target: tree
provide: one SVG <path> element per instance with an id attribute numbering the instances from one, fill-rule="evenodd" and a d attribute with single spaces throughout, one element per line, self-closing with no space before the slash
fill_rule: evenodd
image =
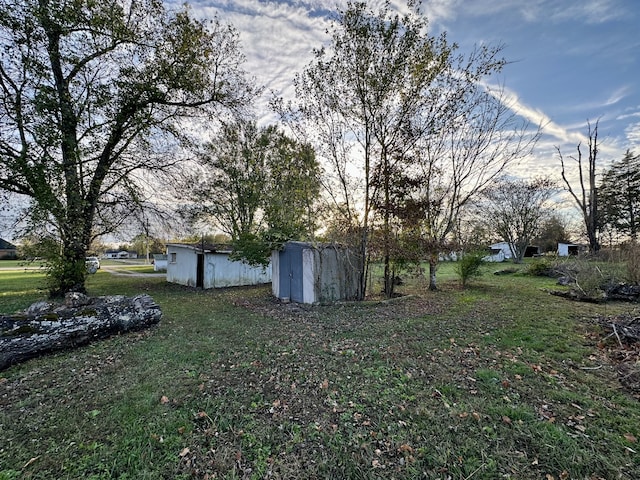
<path id="1" fill-rule="evenodd" d="M 635 242 L 640 228 L 640 220 L 638 216 L 640 212 L 640 155 L 635 157 L 629 149 L 622 160 L 613 163 L 607 171 L 603 174 L 598 192 L 600 220 L 599 224 L 601 231 L 609 228 L 613 233 L 629 238 Z"/>
<path id="2" fill-rule="evenodd" d="M 547 178 L 536 178 L 529 181 L 501 178 L 483 192 L 483 200 L 481 207 L 487 221 L 501 238 L 509 244 L 515 263 L 522 263 L 527 247 L 531 244 L 532 239 L 539 233 L 542 221 L 549 215 L 548 202 L 556 192 L 555 184 Z"/>
<path id="3" fill-rule="evenodd" d="M 166 175 L 179 163 L 175 147 L 191 139 L 182 121 L 210 120 L 216 114 L 241 108 L 252 92 L 244 77 L 236 31 L 216 20 L 208 24 L 192 19 L 187 9 L 169 14 L 158 0 L 125 1 L 121 0 L 60 2 L 52 0 L 3 0 L 0 4 L 0 25 L 2 53 L 0 75 L 0 189 L 27 196 L 32 200 L 32 212 L 54 225 L 62 250 L 51 271 L 51 295 L 59 295 L 71 290 L 84 291 L 85 274 L 84 257 L 92 238 L 112 230 L 126 218 L 127 212 L 146 195 L 143 183 L 151 174 Z"/>
<path id="4" fill-rule="evenodd" d="M 208 144 L 199 159 L 202 170 L 188 182 L 196 187 L 188 191 L 187 198 L 190 203 L 186 211 L 193 221 L 211 221 L 231 238 L 236 256 L 252 263 L 266 263 L 271 250 L 278 244 L 291 239 L 299 240 L 310 237 L 316 229 L 312 208 L 319 192 L 319 166 L 313 150 L 309 145 L 295 141 L 274 126 L 259 128 L 255 121 L 240 120 L 224 125 L 214 140 Z"/>
<path id="5" fill-rule="evenodd" d="M 578 186 L 579 190 L 573 187 L 567 175 L 564 157 L 558 147 L 556 147 L 561 164 L 561 174 L 566 189 L 570 194 L 581 213 L 589 243 L 589 249 L 590 253 L 597 253 L 600 248 L 598 236 L 598 192 L 596 184 L 596 176 L 598 145 L 598 123 L 597 121 L 592 129 L 591 123 L 587 121 L 588 129 L 588 164 L 584 167 L 580 143 L 577 147 L 577 158 L 573 157 L 568 157 L 577 163 Z"/>
<path id="6" fill-rule="evenodd" d="M 567 222 L 564 218 L 556 214 L 552 213 L 552 214 L 542 219 L 542 222 L 539 231 L 534 240 L 535 244 L 540 246 L 543 252 L 557 252 L 558 243 L 571 243 Z"/>
<path id="7" fill-rule="evenodd" d="M 421 133 L 413 153 L 418 167 L 409 172 L 417 181 L 418 188 L 412 193 L 413 201 L 421 207 L 422 215 L 418 223 L 421 234 L 421 239 L 429 259 L 429 289 L 437 290 L 437 273 L 439 254 L 455 247 L 455 236 L 459 235 L 460 225 L 464 211 L 509 165 L 529 156 L 539 137 L 540 130 L 530 131 L 529 125 L 514 114 L 502 90 L 495 91 L 482 86 L 481 82 L 486 75 L 500 69 L 502 65 L 495 57 L 498 51 L 482 48 L 479 52 L 475 52 L 467 59 L 461 58 L 432 102 L 435 106 L 433 116 L 420 117 L 417 131 Z M 467 73 L 461 79 L 458 74 L 461 70 Z"/>
<path id="8" fill-rule="evenodd" d="M 348 3 L 331 28 L 332 42 L 330 49 L 316 49 L 314 59 L 296 79 L 297 104 L 292 112 L 286 111 L 284 117 L 301 123 L 303 134 L 318 146 L 317 151 L 332 165 L 331 176 L 325 184 L 335 207 L 350 224 L 365 268 L 360 275 L 360 298 L 365 296 L 369 253 L 369 238 L 374 227 L 380 232 L 385 275 L 385 293 L 391 294 L 393 272 L 391 268 L 395 220 L 400 216 L 399 209 L 408 191 L 402 186 L 411 180 L 405 173 L 416 169 L 426 159 L 422 153 L 426 144 L 441 139 L 447 129 L 454 131 L 453 118 L 458 121 L 457 127 L 474 122 L 467 114 L 480 115 L 484 104 L 477 103 L 477 110 L 460 108 L 470 99 L 471 93 L 481 91 L 480 80 L 501 69 L 505 61 L 497 57 L 501 47 L 481 47 L 469 56 L 455 55 L 456 45 L 448 43 L 445 34 L 435 38 L 427 33 L 427 21 L 419 12 L 415 2 L 409 2 L 410 13 L 400 16 L 391 11 L 390 3 L 386 1 L 377 13 L 363 3 Z M 465 167 L 471 164 L 471 155 L 479 156 L 480 149 L 466 156 L 456 145 L 456 155 L 469 159 Z M 483 147 L 493 151 L 492 138 L 485 134 Z M 438 174 L 433 168 L 424 178 Z M 489 101 L 492 97 L 487 95 L 482 98 Z"/>

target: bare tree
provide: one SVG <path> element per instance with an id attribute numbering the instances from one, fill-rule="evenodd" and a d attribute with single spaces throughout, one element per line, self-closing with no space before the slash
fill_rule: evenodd
<path id="1" fill-rule="evenodd" d="M 535 178 L 529 181 L 521 180 L 511 180 L 503 177 L 496 180 L 483 194 L 483 201 L 479 202 L 482 213 L 490 227 L 505 241 L 509 244 L 515 263 L 521 263 L 526 251 L 532 240 L 538 234 L 542 221 L 549 216 L 551 211 L 547 203 L 556 191 L 555 185 L 549 178 Z"/>
<path id="2" fill-rule="evenodd" d="M 565 159 L 561 152 L 559 147 L 556 147 L 561 164 L 561 175 L 565 185 L 566 189 L 570 194 L 581 213 L 589 243 L 589 252 L 596 253 L 600 250 L 600 245 L 598 237 L 598 192 L 596 182 L 596 173 L 598 149 L 598 120 L 595 124 L 592 129 L 591 123 L 587 121 L 588 129 L 588 157 L 587 166 L 584 165 L 581 147 L 581 143 L 577 145 L 577 158 L 572 156 L 568 158 L 576 162 L 578 177 L 578 185 L 575 189 L 567 176 Z"/>
<path id="3" fill-rule="evenodd" d="M 288 118 L 299 121 L 304 135 L 317 145 L 317 152 L 330 162 L 335 183 L 327 179 L 326 186 L 335 206 L 344 214 L 345 223 L 353 221 L 364 269 L 361 273 L 360 298 L 365 296 L 370 234 L 373 227 L 382 233 L 381 248 L 385 274 L 385 293 L 391 293 L 392 222 L 399 214 L 398 204 L 407 196 L 406 189 L 396 187 L 420 174 L 425 183 L 421 193 L 429 192 L 423 199 L 430 207 L 425 229 L 430 239 L 441 245 L 454 226 L 460 209 L 472 194 L 491 180 L 507 163 L 523 154 L 526 142 L 513 146 L 517 136 L 502 129 L 510 123 L 507 108 L 480 84 L 484 78 L 500 70 L 506 63 L 499 55 L 501 47 L 481 46 L 468 56 L 455 54 L 456 46 L 447 42 L 446 35 L 434 37 L 426 33 L 427 22 L 417 9 L 402 17 L 392 13 L 388 0 L 378 12 L 371 11 L 366 3 L 349 3 L 347 9 L 340 14 L 333 28 L 333 42 L 329 49 L 317 50 L 313 61 L 296 80 L 297 104 L 294 109 L 287 112 Z M 452 188 L 455 200 L 450 202 L 444 198 Z M 428 250 L 437 257 L 436 246 Z"/>
<path id="4" fill-rule="evenodd" d="M 455 248 L 454 237 L 460 221 L 463 209 L 498 177 L 514 162 L 524 158 L 530 154 L 539 137 L 539 129 L 531 131 L 528 124 L 512 112 L 502 90 L 492 91 L 474 81 L 462 82 L 455 76 L 452 80 L 454 88 L 443 89 L 444 101 L 436 116 L 426 119 L 429 125 L 436 125 L 432 129 L 422 128 L 424 133 L 416 145 L 415 155 L 419 159 L 415 173 L 422 180 L 413 196 L 423 210 L 421 222 L 422 241 L 429 258 L 429 289 L 438 289 L 436 276 L 440 252 Z M 448 101 L 449 95 L 454 95 L 455 101 Z"/>

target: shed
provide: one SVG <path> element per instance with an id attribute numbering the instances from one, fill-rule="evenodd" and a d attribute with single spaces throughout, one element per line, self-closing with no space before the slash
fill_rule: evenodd
<path id="1" fill-rule="evenodd" d="M 493 244 L 489 246 L 489 254 L 483 258 L 484 261 L 491 262 L 501 262 L 505 260 L 513 257 L 513 255 L 509 243 L 504 241 Z"/>
<path id="2" fill-rule="evenodd" d="M 558 243 L 557 252 L 557 256 L 567 256 L 578 255 L 582 251 L 586 249 L 584 246 L 576 244 L 566 243 Z"/>
<path id="3" fill-rule="evenodd" d="M 17 247 L 9 242 L 5 240 L 0 238 L 0 259 L 17 259 Z"/>
<path id="4" fill-rule="evenodd" d="M 166 271 L 168 262 L 167 258 L 167 254 L 153 254 L 153 259 L 154 271 Z"/>
<path id="5" fill-rule="evenodd" d="M 362 272 L 362 267 L 359 255 L 350 249 L 334 244 L 313 244 L 305 242 L 290 241 L 285 244 L 281 250 L 272 252 L 273 283 L 272 287 L 273 294 L 278 298 L 309 304 L 329 302 L 344 300 L 352 300 L 358 298 L 359 286 L 359 279 Z"/>
<path id="6" fill-rule="evenodd" d="M 219 288 L 237 286 L 265 284 L 271 282 L 271 265 L 254 267 L 244 262 L 230 259 L 232 251 L 229 246 L 206 244 L 167 244 L 167 281 L 193 287 L 206 288 Z"/>

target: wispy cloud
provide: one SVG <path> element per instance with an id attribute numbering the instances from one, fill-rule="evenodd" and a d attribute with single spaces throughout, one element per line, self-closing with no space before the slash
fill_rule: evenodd
<path id="1" fill-rule="evenodd" d="M 587 137 L 581 133 L 573 131 L 554 122 L 549 116 L 539 109 L 530 106 L 521 101 L 517 93 L 514 91 L 504 87 L 500 87 L 502 90 L 505 103 L 513 112 L 535 125 L 539 125 L 543 133 L 552 137 L 562 144 L 576 144 L 586 141 Z"/>
<path id="2" fill-rule="evenodd" d="M 626 137 L 629 143 L 629 149 L 634 150 L 638 150 L 640 147 L 640 122 L 634 123 L 628 125 L 625 130 Z M 636 151 L 636 154 L 640 152 Z"/>
<path id="3" fill-rule="evenodd" d="M 558 22 L 570 21 L 575 22 L 583 22 L 589 24 L 598 24 L 623 18 L 629 14 L 628 4 L 621 0 L 564 0 L 560 3 L 556 0 L 530 0 L 521 2 L 510 0 L 474 0 L 474 2 L 443 2 L 451 4 L 451 8 L 475 16 L 483 16 L 500 14 L 512 12 L 518 15 L 527 22 L 547 21 Z"/>

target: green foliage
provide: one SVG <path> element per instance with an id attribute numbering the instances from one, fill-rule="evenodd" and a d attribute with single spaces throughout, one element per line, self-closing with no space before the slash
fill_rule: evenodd
<path id="1" fill-rule="evenodd" d="M 471 278 L 482 276 L 482 267 L 484 263 L 483 257 L 486 256 L 486 252 L 467 252 L 456 262 L 456 272 L 459 277 L 463 287 L 465 287 Z"/>
<path id="2" fill-rule="evenodd" d="M 205 169 L 204 176 L 200 173 L 189 182 L 196 187 L 188 188 L 186 196 L 191 203 L 184 212 L 191 221 L 211 221 L 231 237 L 234 248 L 234 257 L 253 263 L 266 264 L 271 249 L 289 240 L 300 240 L 312 235 L 316 227 L 314 206 L 319 194 L 320 168 L 313 149 L 308 145 L 290 138 L 274 126 L 259 128 L 255 121 L 242 120 L 232 124 L 225 125 L 216 140 L 208 145 L 199 160 Z"/>
<path id="3" fill-rule="evenodd" d="M 552 214 L 547 218 L 543 219 L 538 232 L 534 241 L 534 244 L 540 246 L 542 252 L 557 252 L 558 243 L 571 243 L 569 235 L 567 231 L 567 221 L 562 217 L 556 214 Z"/>
<path id="4" fill-rule="evenodd" d="M 556 269 L 558 261 L 556 257 L 537 257 L 527 264 L 526 273 L 533 276 L 541 276 L 552 277 L 557 276 L 557 269 Z"/>
<path id="5" fill-rule="evenodd" d="M 53 256 L 48 259 L 46 269 L 49 292 L 51 297 L 64 297 L 65 293 L 72 291 L 81 292 L 85 292 L 85 281 L 87 274 L 87 269 L 84 255 L 81 251 L 82 256 L 79 258 L 74 258 L 59 254 Z"/>
<path id="6" fill-rule="evenodd" d="M 634 155 L 631 151 L 627 151 L 623 159 L 612 164 L 602 177 L 598 191 L 599 209 L 599 227 L 602 232 L 616 239 L 629 237 L 635 239 L 640 229 L 640 155 Z"/>
<path id="7" fill-rule="evenodd" d="M 242 233 L 236 240 L 232 241 L 233 251 L 230 258 L 234 260 L 240 260 L 254 266 L 262 265 L 265 266 L 269 264 L 271 252 L 273 248 L 272 244 L 264 239 L 264 237 L 250 233 Z"/>
<path id="8" fill-rule="evenodd" d="M 164 182 L 181 170 L 167 160 L 179 146 L 192 140 L 182 126 L 187 118 L 196 127 L 199 120 L 245 105 L 254 88 L 244 79 L 236 31 L 218 21 L 204 22 L 193 18 L 186 7 L 181 10 L 168 10 L 157 0 L 126 2 L 8 0 L 0 3 L 0 35 L 3 54 L 0 60 L 0 112 L 2 161 L 0 165 L 0 190 L 28 196 L 31 202 L 29 213 L 32 228 L 52 231 L 63 251 L 60 258 L 71 263 L 66 266 L 56 261 L 51 273 L 58 276 L 55 289 L 85 288 L 79 265 L 96 235 L 111 232 L 128 219 L 132 212 L 141 208 L 143 186 L 137 181 L 150 175 L 162 176 Z"/>

